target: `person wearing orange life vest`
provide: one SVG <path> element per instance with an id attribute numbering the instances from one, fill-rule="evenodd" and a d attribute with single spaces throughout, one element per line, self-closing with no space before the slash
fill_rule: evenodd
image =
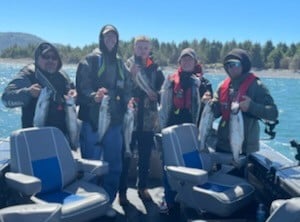
<path id="1" fill-rule="evenodd" d="M 263 119 L 269 121 L 276 121 L 278 117 L 278 109 L 269 91 L 259 78 L 251 72 L 251 62 L 247 51 L 237 48 L 229 52 L 224 59 L 224 68 L 228 76 L 219 86 L 213 98 L 213 109 L 216 118 L 222 116 L 218 129 L 218 140 L 216 146 L 216 151 L 227 152 L 231 152 L 229 137 L 229 125 L 228 123 L 231 110 L 231 104 L 233 100 L 239 103 L 239 107 L 242 112 L 244 123 L 244 140 L 242 149 L 242 153 L 246 155 L 259 150 L 259 136 L 260 132 L 258 119 Z"/>
<path id="2" fill-rule="evenodd" d="M 202 67 L 198 60 L 196 52 L 191 48 L 186 48 L 181 51 L 178 61 L 179 66 L 177 70 L 166 78 L 162 87 L 161 97 L 160 118 L 161 128 L 167 127 L 173 125 L 187 123 L 193 123 L 197 125 L 199 123 L 199 119 L 201 115 L 201 108 L 203 108 L 205 102 L 212 99 L 212 86 L 209 80 L 203 77 Z M 163 171 L 164 197 L 159 207 L 161 213 L 167 213 L 174 216 L 179 210 L 179 205 L 175 201 L 176 192 L 171 190 L 165 171 Z M 165 96 L 163 95 L 171 92 L 172 96 Z"/>

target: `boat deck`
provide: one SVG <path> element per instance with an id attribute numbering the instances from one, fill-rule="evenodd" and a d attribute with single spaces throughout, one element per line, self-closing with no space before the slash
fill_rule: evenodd
<path id="1" fill-rule="evenodd" d="M 230 218 L 216 218 L 216 216 L 208 214 L 203 214 L 201 215 L 195 211 L 190 209 L 181 210 L 179 209 L 171 214 L 161 214 L 159 211 L 159 206 L 161 199 L 163 195 L 163 189 L 162 185 L 161 180 L 157 179 L 151 179 L 149 186 L 149 191 L 153 200 L 152 202 L 144 202 L 138 197 L 137 190 L 134 185 L 136 180 L 131 179 L 129 183 L 129 188 L 127 192 L 127 196 L 130 204 L 124 207 L 119 205 L 118 200 L 118 196 L 115 200 L 113 204 L 113 208 L 117 211 L 117 217 L 113 219 L 105 217 L 102 217 L 94 220 L 91 222 L 108 222 L 112 221 L 117 222 L 188 222 L 186 221 L 193 222 L 203 221 L 212 222 L 255 222 L 255 212 L 258 205 L 254 202 L 234 215 L 230 216 Z"/>

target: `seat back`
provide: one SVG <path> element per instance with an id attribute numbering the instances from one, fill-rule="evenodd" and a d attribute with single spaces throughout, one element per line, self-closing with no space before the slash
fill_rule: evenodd
<path id="1" fill-rule="evenodd" d="M 183 166 L 187 167 L 203 169 L 209 171 L 211 170 L 212 164 L 211 159 L 209 154 L 198 150 L 200 144 L 198 138 L 198 129 L 195 124 L 189 123 L 183 123 L 185 124 L 175 125 L 162 129 L 162 144 L 164 160 L 164 165 L 169 166 Z"/>
<path id="2" fill-rule="evenodd" d="M 162 130 L 162 143 L 164 159 L 164 164 L 167 166 L 182 166 L 201 169 L 209 172 L 208 177 L 204 184 L 199 185 L 188 183 L 184 183 L 176 178 L 167 173 L 168 179 L 171 189 L 177 191 L 176 200 L 194 209 L 199 209 L 222 216 L 228 216 L 250 202 L 254 191 L 253 187 L 241 178 L 239 178 L 216 171 L 217 172 L 212 171 L 213 161 L 210 153 L 204 150 L 199 152 L 198 147 L 199 147 L 198 134 L 198 128 L 193 124 L 182 124 L 168 127 Z"/>
<path id="3" fill-rule="evenodd" d="M 70 147 L 65 137 L 61 131 L 54 127 L 45 127 L 39 128 L 34 127 L 30 128 L 22 129 L 13 132 L 10 137 L 11 153 L 11 171 L 34 176 L 40 179 L 42 184 L 42 189 L 40 193 L 44 193 L 53 191 L 60 190 L 74 180 L 76 176 L 76 165 L 72 155 Z"/>
<path id="4" fill-rule="evenodd" d="M 273 211 L 267 220 L 267 222 L 279 222 L 283 221 L 296 222 L 300 221 L 300 198 L 298 197 L 294 198 L 292 198 L 288 200 L 280 201 L 280 206 L 279 206 L 274 210 Z M 274 205 L 276 205 L 277 200 L 272 203 L 272 207 Z"/>

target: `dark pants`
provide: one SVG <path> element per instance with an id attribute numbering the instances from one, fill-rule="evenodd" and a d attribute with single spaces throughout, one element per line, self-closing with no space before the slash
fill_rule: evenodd
<path id="1" fill-rule="evenodd" d="M 169 208 L 173 207 L 175 203 L 175 198 L 177 194 L 177 192 L 171 189 L 170 184 L 169 184 L 166 172 L 164 169 L 165 164 L 164 163 L 164 159 L 162 155 L 163 171 L 163 180 L 164 192 L 164 196 L 166 203 L 168 207 Z"/>
<path id="2" fill-rule="evenodd" d="M 137 142 L 138 152 L 138 172 L 137 185 L 138 189 L 143 189 L 147 188 L 148 175 L 149 175 L 150 160 L 152 148 L 154 144 L 153 138 L 154 134 L 153 132 L 139 132 L 135 131 L 134 133 L 133 131 L 131 146 L 132 148 Z M 123 154 L 123 167 L 120 179 L 119 193 L 121 193 L 125 194 L 127 189 L 128 172 L 130 164 L 130 158 L 126 158 Z"/>

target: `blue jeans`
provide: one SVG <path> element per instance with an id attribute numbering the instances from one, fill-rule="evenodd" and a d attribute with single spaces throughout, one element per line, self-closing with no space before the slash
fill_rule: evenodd
<path id="1" fill-rule="evenodd" d="M 94 131 L 89 123 L 83 122 L 81 132 L 80 138 L 81 152 L 83 158 L 97 160 L 103 159 L 105 161 L 109 164 L 109 172 L 103 176 L 103 187 L 109 195 L 111 204 L 115 199 L 119 184 L 120 176 L 122 169 L 122 148 L 123 140 L 121 128 L 122 130 L 122 126 L 120 125 L 109 127 L 102 140 L 100 144 L 98 140 L 98 135 L 97 131 Z"/>

